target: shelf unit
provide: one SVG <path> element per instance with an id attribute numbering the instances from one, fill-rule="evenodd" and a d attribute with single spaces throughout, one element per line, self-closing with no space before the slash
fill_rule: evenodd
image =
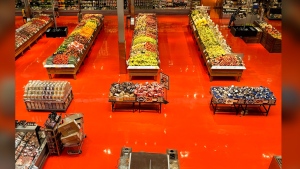
<path id="1" fill-rule="evenodd" d="M 43 168 L 43 166 L 49 154 L 49 151 L 46 145 L 47 144 L 46 139 L 41 139 L 38 132 L 40 128 L 39 126 L 35 125 L 33 126 L 28 126 L 24 127 L 20 126 L 16 126 L 15 131 L 18 132 L 31 133 L 32 133 L 31 137 L 36 137 L 39 143 L 39 147 L 38 152 L 35 156 L 31 163 L 31 165 L 27 168 L 31 169 L 36 168 Z M 22 139 L 18 145 L 15 145 L 16 150 L 21 143 L 22 140 L 23 142 L 24 137 L 22 137 Z M 21 153 L 17 155 L 15 153 L 15 160 L 16 160 L 20 157 Z M 24 142 L 26 143 L 21 151 L 25 148 L 28 142 Z"/>
<path id="2" fill-rule="evenodd" d="M 59 119 L 57 123 L 56 124 L 53 129 L 47 128 L 45 128 L 45 132 L 47 141 L 47 145 L 49 150 L 49 154 L 52 155 L 60 155 L 63 149 L 63 145 L 60 138 L 61 138 L 61 133 L 58 132 L 58 128 L 59 124 L 63 121 L 62 120 L 60 116 Z"/>

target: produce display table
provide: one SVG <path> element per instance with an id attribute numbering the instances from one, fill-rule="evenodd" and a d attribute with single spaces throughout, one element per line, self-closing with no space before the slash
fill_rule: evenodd
<path id="1" fill-rule="evenodd" d="M 197 30 L 193 20 L 190 15 L 190 30 L 192 31 L 193 35 L 194 38 L 199 49 L 201 54 L 201 58 L 203 59 L 204 63 L 208 70 L 208 74 L 210 79 L 210 81 L 212 81 L 214 77 L 218 77 L 222 76 L 229 77 L 237 77 L 237 81 L 239 82 L 243 72 L 246 68 L 245 66 L 212 66 L 207 58 L 207 54 L 203 51 L 205 51 L 205 49 L 204 45 L 200 38 Z M 237 57 L 243 58 L 243 54 L 238 54 L 232 53 L 239 56 Z"/>
<path id="2" fill-rule="evenodd" d="M 129 74 L 129 78 L 131 81 L 133 76 L 149 76 L 153 77 L 156 82 L 159 69 L 159 57 L 158 42 L 158 38 L 157 21 L 155 13 L 140 13 L 136 19 L 134 33 L 131 47 L 130 52 L 130 56 L 127 62 L 128 67 L 127 68 Z"/>
<path id="3" fill-rule="evenodd" d="M 93 44 L 95 39 L 97 38 L 97 36 L 103 27 L 103 23 L 102 21 L 100 25 L 94 33 L 92 38 L 80 57 L 80 61 L 75 65 L 71 64 L 59 65 L 52 64 L 54 65 L 47 65 L 45 64 L 46 60 L 44 63 L 44 66 L 46 69 L 48 73 L 49 78 L 52 79 L 52 73 L 53 75 L 60 74 L 69 74 L 73 75 L 73 78 L 76 79 L 76 75 L 78 71 L 79 73 L 80 66 L 84 64 L 84 61 L 87 56 L 88 58 L 88 55 L 89 51 Z"/>
<path id="4" fill-rule="evenodd" d="M 147 102 L 129 101 L 110 101 L 112 100 L 108 101 L 111 102 L 112 112 L 114 112 L 120 110 L 132 110 L 133 114 L 135 111 L 139 111 L 139 113 L 144 110 L 154 110 L 160 113 L 161 113 L 161 109 L 162 105 L 164 102 Z"/>
<path id="5" fill-rule="evenodd" d="M 267 24 L 268 25 L 266 22 L 262 21 L 259 21 L 257 20 L 253 22 L 253 24 L 263 30 L 262 37 L 260 42 L 268 52 L 273 53 L 281 53 L 282 44 L 281 39 L 277 38 L 274 38 L 270 33 L 269 34 L 265 28 Z M 261 24 L 265 25 L 264 28 Z"/>
<path id="6" fill-rule="evenodd" d="M 23 54 L 24 50 L 28 48 L 28 47 L 30 48 L 33 43 L 37 41 L 37 39 L 43 35 L 48 28 L 53 26 L 53 20 L 49 20 L 51 21 L 48 23 L 42 28 L 33 36 L 28 40 L 20 46 L 15 50 L 15 57 L 20 56 L 18 55 Z"/>
<path id="7" fill-rule="evenodd" d="M 224 108 L 230 109 L 235 108 L 233 109 L 236 114 L 237 115 L 240 111 L 240 109 L 243 113 L 243 115 L 251 108 L 255 108 L 259 111 L 261 111 L 261 113 L 266 114 L 267 117 L 272 105 L 276 105 L 274 104 L 265 103 L 259 104 L 252 104 L 236 103 L 228 104 L 224 103 L 220 103 L 214 102 L 213 98 L 212 97 L 210 104 L 212 106 L 214 114 L 217 112 L 215 111 L 222 110 L 220 109 L 224 110 Z"/>
<path id="8" fill-rule="evenodd" d="M 130 80 L 131 80 L 133 76 L 150 76 L 154 77 L 155 82 L 157 80 L 157 76 L 160 68 L 157 66 L 128 66 L 127 69 L 129 74 Z"/>
<path id="9" fill-rule="evenodd" d="M 210 91 L 212 95 L 211 99 L 210 104 L 215 115 L 216 111 L 228 109 L 226 111 L 232 111 L 236 113 L 236 116 L 241 110 L 243 115 L 251 109 L 255 108 L 255 110 L 264 114 L 266 114 L 267 117 L 270 110 L 271 106 L 275 105 L 276 101 L 276 99 L 272 92 L 267 88 L 260 86 L 262 87 L 246 87 L 248 86 L 240 87 L 231 86 L 227 87 L 211 87 Z"/>
<path id="10" fill-rule="evenodd" d="M 263 33 L 262 29 L 261 29 L 258 27 L 254 27 L 257 31 L 257 32 L 256 36 L 252 37 L 242 37 L 243 41 L 246 43 L 260 43 L 262 38 Z"/>

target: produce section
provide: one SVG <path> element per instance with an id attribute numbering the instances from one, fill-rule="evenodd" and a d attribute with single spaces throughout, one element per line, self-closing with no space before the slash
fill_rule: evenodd
<path id="1" fill-rule="evenodd" d="M 79 69 L 87 55 L 93 43 L 103 26 L 103 20 L 104 18 L 102 14 L 85 14 L 80 23 L 76 27 L 72 33 L 68 36 L 58 48 L 56 52 L 51 56 L 46 59 L 43 66 L 47 69 L 50 80 L 52 78 L 52 74 L 72 74 L 75 80 L 76 79 L 76 75 Z"/>
<path id="2" fill-rule="evenodd" d="M 218 105 L 233 105 L 233 106 L 237 115 L 240 110 L 241 109 L 244 115 L 250 108 L 258 108 L 258 111 L 259 110 L 263 109 L 262 113 L 266 113 L 267 116 L 268 114 L 271 106 L 276 104 L 276 96 L 275 98 L 274 94 L 269 88 L 261 86 L 257 87 L 253 87 L 245 86 L 241 87 L 235 86 L 231 85 L 233 86 L 225 86 L 211 87 L 210 93 L 212 94 L 211 105 L 213 107 L 214 113 L 217 111 Z"/>
<path id="3" fill-rule="evenodd" d="M 42 36 L 47 29 L 53 25 L 53 20 L 47 15 L 41 15 L 37 17 L 32 19 L 28 22 L 20 27 L 21 28 L 16 29 L 15 34 L 15 57 L 19 56 L 22 52 L 23 55 L 23 51 L 29 47 L 35 42 L 36 42 L 38 38 Z"/>
<path id="4" fill-rule="evenodd" d="M 281 53 L 281 33 L 275 28 L 271 25 L 264 21 L 256 20 L 255 22 L 254 20 L 254 25 L 258 26 L 259 27 L 263 30 L 263 33 L 262 38 L 260 43 L 264 46 L 264 48 L 268 50 L 271 53 Z"/>
<path id="5" fill-rule="evenodd" d="M 244 69 L 246 69 L 242 60 L 243 54 L 238 54 L 232 53 L 231 49 L 226 42 L 226 41 L 219 30 L 217 25 L 214 24 L 205 10 L 193 10 L 190 15 L 190 27 L 192 31 L 197 44 L 201 52 L 201 56 L 203 59 L 207 67 L 210 78 L 210 81 L 212 81 L 214 76 L 232 76 L 237 77 L 237 81 L 239 81 Z"/>
<path id="6" fill-rule="evenodd" d="M 127 62 L 128 67 L 127 68 L 129 73 L 130 79 L 134 76 L 154 76 L 155 81 L 156 79 L 159 68 L 159 59 L 158 42 L 157 23 L 156 14 L 150 13 L 140 13 L 137 17 L 136 21 L 130 54 L 129 58 Z"/>
<path id="7" fill-rule="evenodd" d="M 72 88 L 69 82 L 65 81 L 46 81 L 34 80 L 30 80 L 26 85 L 24 88 L 24 93 L 23 97 L 27 110 L 30 111 L 34 110 L 41 111 L 66 111 L 70 104 L 73 98 Z"/>

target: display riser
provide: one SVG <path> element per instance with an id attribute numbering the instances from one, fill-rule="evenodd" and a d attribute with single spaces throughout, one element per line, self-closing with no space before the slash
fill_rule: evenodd
<path id="1" fill-rule="evenodd" d="M 21 54 L 23 54 L 24 51 L 28 48 L 30 48 L 33 43 L 37 42 L 37 41 L 45 32 L 49 27 L 53 26 L 53 20 L 51 20 L 51 21 L 38 31 L 37 33 L 24 43 L 15 50 L 15 58 Z"/>
<path id="2" fill-rule="evenodd" d="M 68 75 L 68 74 L 73 75 L 73 77 L 76 81 L 76 75 L 79 71 L 80 68 L 88 54 L 94 42 L 94 41 L 97 37 L 97 36 L 103 27 L 103 20 L 102 20 L 100 25 L 93 35 L 92 39 L 91 39 L 90 43 L 80 58 L 81 58 L 79 62 L 76 64 L 75 68 L 66 68 L 60 67 L 50 68 L 46 68 L 48 73 L 49 79 L 52 79 L 52 74 L 55 75 L 59 74 Z"/>

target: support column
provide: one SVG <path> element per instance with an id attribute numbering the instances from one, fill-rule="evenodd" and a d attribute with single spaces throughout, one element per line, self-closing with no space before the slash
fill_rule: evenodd
<path id="1" fill-rule="evenodd" d="M 135 7 L 134 0 L 127 0 L 130 1 L 130 12 L 129 10 L 131 18 L 134 18 L 135 20 Z M 134 29 L 134 25 L 131 25 L 130 23 L 130 29 L 133 30 Z M 130 22 L 131 24 L 131 21 Z"/>
<path id="2" fill-rule="evenodd" d="M 124 12 L 124 0 L 117 0 L 117 5 L 118 25 L 118 41 L 119 59 L 119 66 L 120 74 L 125 74 L 127 73 L 126 56 L 126 44 L 125 37 Z"/>

